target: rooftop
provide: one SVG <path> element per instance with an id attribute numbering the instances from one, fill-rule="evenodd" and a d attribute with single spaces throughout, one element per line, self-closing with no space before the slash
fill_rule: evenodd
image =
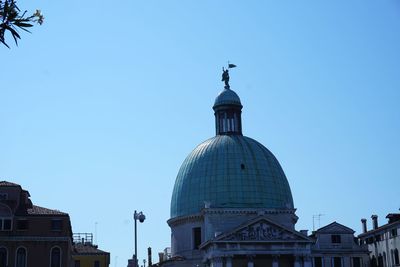
<path id="1" fill-rule="evenodd" d="M 76 254 L 83 254 L 87 255 L 100 254 L 108 254 L 110 253 L 98 249 L 96 245 L 88 244 L 77 243 L 73 245 L 73 253 Z"/>
<path id="2" fill-rule="evenodd" d="M 29 209 L 27 209 L 27 213 L 30 215 L 68 215 L 68 213 L 65 213 L 58 210 L 55 210 L 42 207 L 34 205 L 33 206 L 33 207 Z"/>
<path id="3" fill-rule="evenodd" d="M 5 187 L 16 187 L 14 186 L 20 187 L 20 185 L 18 184 L 6 181 L 0 181 L 0 186 Z"/>

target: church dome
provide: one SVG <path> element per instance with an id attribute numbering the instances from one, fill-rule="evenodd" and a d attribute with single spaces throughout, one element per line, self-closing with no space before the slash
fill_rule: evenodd
<path id="1" fill-rule="evenodd" d="M 215 112 L 216 126 L 216 136 L 207 140 L 196 147 L 185 159 L 178 173 L 173 190 L 170 213 L 171 218 L 196 214 L 200 212 L 206 205 L 212 208 L 252 208 L 275 209 L 294 209 L 290 187 L 282 168 L 275 157 L 268 149 L 258 142 L 248 137 L 242 135 L 241 120 L 241 111 L 242 107 L 239 96 L 232 90 L 226 87 L 216 98 L 213 108 Z"/>
<path id="2" fill-rule="evenodd" d="M 198 145 L 187 157 L 180 168 L 176 179 L 171 202 L 171 218 L 199 213 L 207 202 L 211 207 L 232 208 L 255 208 L 278 209 L 293 209 L 293 202 L 290 188 L 285 175 L 279 163 L 273 154 L 260 143 L 248 137 L 240 135 L 218 135 Z"/>

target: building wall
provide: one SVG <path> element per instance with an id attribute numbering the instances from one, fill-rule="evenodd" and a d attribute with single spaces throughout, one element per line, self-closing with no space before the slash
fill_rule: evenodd
<path id="1" fill-rule="evenodd" d="M 52 248 L 58 247 L 61 251 L 61 267 L 70 267 L 71 252 L 70 248 L 71 246 L 69 241 L 60 242 L 60 241 L 51 242 L 47 241 L 29 241 L 23 240 L 21 241 L 5 241 L 7 242 L 0 241 L 0 247 L 5 247 L 8 252 L 8 263 L 6 267 L 12 267 L 16 266 L 16 259 L 17 249 L 21 247 L 26 249 L 27 261 L 27 266 L 33 266 L 31 267 L 40 266 L 50 266 L 50 260 Z"/>
<path id="2" fill-rule="evenodd" d="M 199 216 L 194 218 L 188 218 L 179 222 L 175 223 L 171 225 L 171 252 L 172 256 L 178 256 L 176 255 L 182 256 L 186 258 L 200 257 L 200 252 L 194 249 L 194 245 L 193 229 L 197 227 L 201 227 L 201 237 L 202 243 L 204 240 L 204 229 L 203 218 Z"/>
<path id="3" fill-rule="evenodd" d="M 290 229 L 294 229 L 294 224 L 297 220 L 297 216 L 291 213 L 274 211 L 273 214 L 271 211 L 259 209 L 205 209 L 197 216 L 189 216 L 175 220 L 170 220 L 169 222 L 171 229 L 171 248 L 172 256 L 182 256 L 186 258 L 199 258 L 203 253 L 194 248 L 194 242 L 193 229 L 197 227 L 201 227 L 201 244 L 215 237 L 219 234 L 229 232 L 240 225 L 261 215 L 265 216 L 278 224 Z"/>
<path id="4" fill-rule="evenodd" d="M 339 243 L 332 243 L 332 234 L 322 234 L 318 236 L 318 244 L 319 248 L 324 249 L 331 249 L 338 248 L 345 249 L 349 249 L 353 248 L 355 244 L 354 240 L 354 236 L 351 234 L 336 234 L 340 236 L 341 242 Z"/>
<path id="5" fill-rule="evenodd" d="M 0 231 L 0 241 L 1 247 L 5 247 L 8 252 L 8 266 L 15 266 L 16 262 L 16 251 L 20 246 L 26 249 L 28 263 L 35 263 L 36 266 L 50 266 L 50 256 L 52 248 L 57 247 L 61 249 L 61 255 L 62 267 L 66 267 L 69 266 L 71 255 L 71 246 L 72 242 L 70 232 L 70 222 L 68 216 L 52 216 L 14 216 L 12 222 L 12 231 Z M 28 228 L 20 231 L 17 226 L 19 222 L 17 221 L 22 218 L 27 222 Z M 61 228 L 57 230 L 52 230 L 52 220 L 57 220 L 61 221 Z"/>
<path id="6" fill-rule="evenodd" d="M 7 252 L 7 262 L 6 267 L 16 267 L 17 251 L 19 248 L 23 248 L 26 254 L 25 258 L 28 266 L 43 266 L 45 267 L 50 266 L 51 258 L 51 253 L 53 249 L 60 249 L 61 267 L 70 267 L 71 262 L 72 244 L 72 236 L 70 220 L 68 214 L 53 210 L 33 206 L 29 198 L 29 193 L 21 188 L 20 185 L 0 186 L 0 193 L 4 196 L 0 200 L 0 219 L 4 224 L 4 219 L 11 220 L 11 229 L 0 227 L 0 248 L 5 248 Z M 5 199 L 4 195 L 8 196 Z"/>
<path id="7" fill-rule="evenodd" d="M 354 232 L 353 230 L 336 222 L 334 222 L 314 232 L 315 243 L 312 248 L 313 266 L 316 267 L 369 267 L 368 251 L 367 246 L 359 244 L 357 239 L 355 239 Z M 317 264 L 318 259 L 322 259 L 322 266 Z M 358 258 L 359 264 L 358 266 L 355 264 Z"/>
<path id="8" fill-rule="evenodd" d="M 379 265 L 379 257 L 381 256 L 383 259 L 383 266 L 379 267 L 391 267 L 396 266 L 393 251 L 397 249 L 400 258 L 400 223 L 396 223 L 391 227 L 387 226 L 383 226 L 381 229 L 373 230 L 368 233 L 360 235 L 361 242 L 368 245 L 368 249 L 371 253 L 370 252 L 370 256 L 371 262 L 374 258 L 376 260 L 376 264 Z M 395 236 L 392 235 L 392 229 L 397 229 L 397 235 Z"/>
<path id="9" fill-rule="evenodd" d="M 110 262 L 109 255 L 86 255 L 80 254 L 82 255 L 77 254 L 79 255 L 74 255 L 72 256 L 74 264 L 75 265 L 72 266 L 77 267 L 76 262 L 77 261 L 81 262 L 80 263 L 79 267 L 95 267 L 95 262 L 97 261 L 99 262 L 99 266 L 97 267 L 108 267 Z"/>

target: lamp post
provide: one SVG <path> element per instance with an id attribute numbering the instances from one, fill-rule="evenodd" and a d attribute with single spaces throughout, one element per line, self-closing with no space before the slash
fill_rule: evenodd
<path id="1" fill-rule="evenodd" d="M 138 267 L 137 249 L 137 221 L 138 219 L 140 223 L 143 223 L 146 217 L 145 216 L 141 210 L 139 213 L 135 210 L 134 213 L 134 217 L 133 215 L 134 221 L 134 244 L 135 254 L 134 252 L 135 257 L 134 259 L 135 263 L 135 267 Z"/>

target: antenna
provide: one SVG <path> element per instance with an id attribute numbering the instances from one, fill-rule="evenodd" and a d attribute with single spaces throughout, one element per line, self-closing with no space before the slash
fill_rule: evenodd
<path id="1" fill-rule="evenodd" d="M 316 214 L 312 216 L 313 222 L 313 231 L 315 231 L 315 219 L 319 220 L 318 221 L 318 228 L 320 228 L 320 223 L 322 215 L 323 216 L 325 216 L 325 214 Z"/>
<path id="2" fill-rule="evenodd" d="M 97 226 L 98 222 L 95 222 L 95 243 L 93 244 L 98 245 L 97 240 Z"/>

